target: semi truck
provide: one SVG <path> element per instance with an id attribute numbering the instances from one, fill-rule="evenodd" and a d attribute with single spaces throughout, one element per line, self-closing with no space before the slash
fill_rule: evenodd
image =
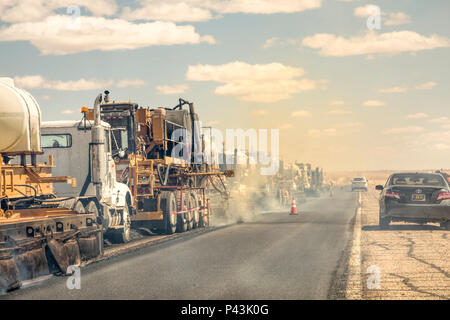
<path id="1" fill-rule="evenodd" d="M 12 78 L 0 78 L 0 247 L 0 293 L 19 288 L 24 281 L 55 273 L 67 274 L 70 266 L 79 265 L 83 259 L 88 259 L 101 255 L 103 241 L 101 227 L 96 215 L 85 211 L 75 199 L 67 197 L 56 197 L 53 187 L 55 183 L 65 184 L 70 188 L 76 185 L 76 180 L 67 175 L 54 176 L 55 163 L 52 155 L 48 155 L 45 163 L 38 162 L 38 157 L 42 156 L 41 134 L 41 112 L 37 101 L 27 92 L 16 87 Z"/>
<path id="2" fill-rule="evenodd" d="M 98 95 L 94 103 L 93 121 L 81 120 L 44 122 L 41 127 L 44 153 L 42 157 L 52 154 L 56 162 L 61 164 L 53 171 L 57 174 L 67 173 L 81 183 L 74 188 L 70 188 L 66 185 L 59 185 L 55 187 L 55 191 L 59 196 L 70 197 L 76 203 L 78 207 L 96 216 L 101 223 L 104 235 L 111 236 L 113 241 L 120 243 L 129 242 L 131 224 L 130 213 L 133 209 L 133 200 L 130 190 L 126 184 L 117 181 L 115 163 L 113 159 L 113 149 L 111 144 L 112 136 L 111 125 L 101 120 L 100 109 L 101 95 Z M 88 107 L 82 110 L 88 111 Z"/>
<path id="3" fill-rule="evenodd" d="M 213 190 L 227 197 L 227 193 L 217 181 L 226 176 L 231 176 L 235 173 L 231 170 L 220 171 L 217 167 L 205 160 L 204 146 L 205 142 L 198 116 L 195 112 L 193 103 L 182 99 L 174 108 L 160 107 L 154 108 L 144 107 L 130 101 L 110 101 L 109 91 L 105 90 L 103 102 L 100 106 L 101 119 L 111 125 L 112 152 L 116 166 L 117 180 L 129 186 L 133 203 L 131 222 L 137 227 L 145 227 L 169 234 L 186 231 L 194 228 L 208 226 L 210 222 L 210 213 L 209 190 Z M 88 120 L 92 119 L 92 110 L 84 115 Z"/>

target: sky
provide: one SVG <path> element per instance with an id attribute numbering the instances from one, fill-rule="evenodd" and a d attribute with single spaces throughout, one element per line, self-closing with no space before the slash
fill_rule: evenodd
<path id="1" fill-rule="evenodd" d="M 0 0 L 0 76 L 14 77 L 16 85 L 29 91 L 39 102 L 44 120 L 81 119 L 79 109 L 83 106 L 91 107 L 96 95 L 108 88 L 112 99 L 134 101 L 144 107 L 175 106 L 180 97 L 194 102 L 203 124 L 225 129 L 280 129 L 280 154 L 284 161 L 309 162 L 329 170 L 434 169 L 450 167 L 450 58 L 450 0 L 386 0 L 373 1 L 355 0 L 149 0 L 125 1 L 107 0 Z"/>

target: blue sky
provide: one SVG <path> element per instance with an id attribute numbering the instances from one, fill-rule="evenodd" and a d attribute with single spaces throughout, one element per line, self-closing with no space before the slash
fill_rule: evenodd
<path id="1" fill-rule="evenodd" d="M 45 120 L 78 119 L 80 106 L 92 104 L 96 94 L 108 88 L 114 99 L 133 100 L 145 106 L 174 106 L 179 96 L 194 101 L 202 120 L 219 128 L 279 128 L 281 155 L 287 160 L 309 161 L 333 170 L 366 169 L 415 169 L 448 167 L 450 156 L 450 117 L 449 113 L 450 1 L 420 1 L 407 0 L 387 1 L 289 0 L 278 1 L 160 0 L 127 1 L 101 0 L 94 3 L 84 0 L 60 1 L 28 0 L 7 0 L 0 5 L 0 75 L 12 77 L 38 99 Z M 367 29 L 366 20 L 375 13 L 369 5 L 380 8 L 381 29 L 372 30 Z M 65 12 L 69 5 L 79 5 L 81 16 L 73 18 Z"/>

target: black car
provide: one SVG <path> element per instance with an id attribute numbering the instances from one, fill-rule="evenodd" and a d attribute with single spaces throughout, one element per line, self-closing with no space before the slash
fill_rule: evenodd
<path id="1" fill-rule="evenodd" d="M 389 177 L 384 187 L 380 185 L 376 186 L 376 189 L 381 191 L 379 202 L 380 203 L 379 222 L 380 227 L 386 228 L 391 221 L 399 221 L 419 223 L 438 222 L 446 229 L 450 229 L 450 188 L 446 179 L 439 173 L 395 173 Z"/>

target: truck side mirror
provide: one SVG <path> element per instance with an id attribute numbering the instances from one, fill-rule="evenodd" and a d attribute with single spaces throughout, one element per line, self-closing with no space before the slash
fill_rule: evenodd
<path id="1" fill-rule="evenodd" d="M 376 191 L 377 190 L 381 191 L 385 188 L 381 185 L 377 185 L 376 187 Z"/>

